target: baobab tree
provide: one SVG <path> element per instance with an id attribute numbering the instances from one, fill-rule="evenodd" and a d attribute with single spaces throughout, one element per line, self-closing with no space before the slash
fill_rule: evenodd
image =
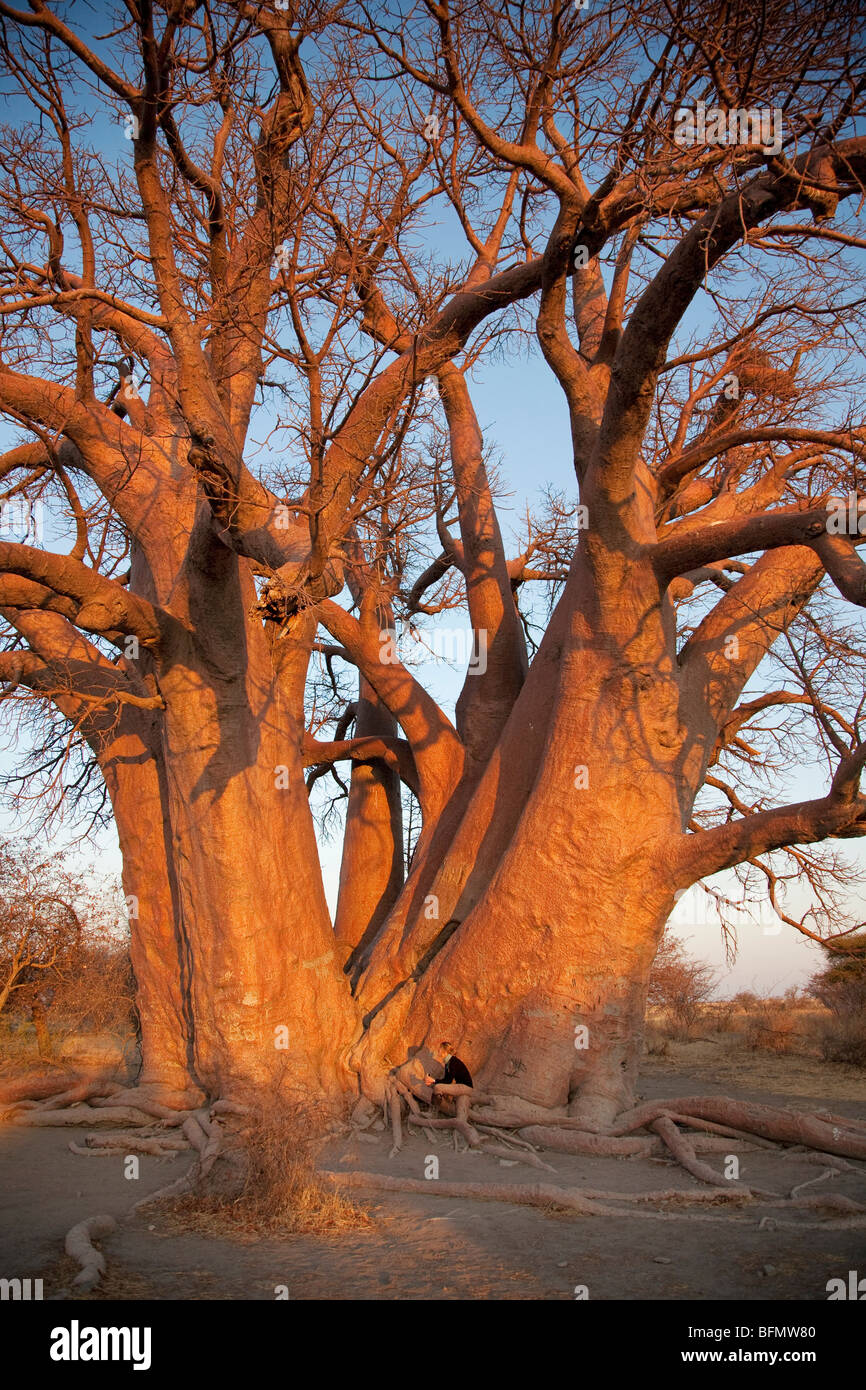
<path id="1" fill-rule="evenodd" d="M 383 1099 L 411 1051 L 448 1036 L 499 1103 L 568 1112 L 573 1129 L 612 1131 L 632 1104 L 650 966 L 677 893 L 727 867 L 749 866 L 786 912 L 782 883 L 794 867 L 818 892 L 817 921 L 791 923 L 822 937 L 842 865 L 820 847 L 865 833 L 858 648 L 843 609 L 866 595 L 847 494 L 857 492 L 866 440 L 856 413 L 861 305 L 855 284 L 866 143 L 856 132 L 863 82 L 855 16 L 806 6 L 732 4 L 718 20 L 693 3 L 416 6 L 128 1 L 99 40 L 40 0 L 24 12 L 0 0 L 8 80 L 26 89 L 40 120 L 4 143 L 1 409 L 23 434 L 2 460 L 7 490 L 65 508 L 70 552 L 8 540 L 0 544 L 0 601 L 12 636 L 1 667 L 9 688 L 55 704 L 105 780 L 138 917 L 131 924 L 145 1060 L 136 1096 L 181 1105 L 279 1087 L 294 1094 Z M 560 389 L 572 443 L 577 494 L 532 517 L 515 556 L 504 539 L 470 386 L 475 362 L 523 347 L 531 331 Z M 394 628 L 459 605 L 485 658 L 470 662 L 453 721 L 404 662 Z M 307 784 L 342 760 L 352 766 L 336 931 L 325 903 Z M 828 766 L 818 797 L 789 803 L 759 782 L 766 747 L 778 754 L 806 745 Z M 404 883 L 399 784 L 416 797 L 423 823 Z M 462 261 L 437 257 L 432 220 L 447 213 L 469 247 Z M 81 114 L 82 84 L 116 124 L 111 154 Z M 527 634 L 540 619 L 539 584 L 549 587 L 553 608 L 529 660 Z M 834 1152 L 860 1152 L 864 1141 L 844 1131 Z M 259 421 L 283 451 L 261 457 Z"/>

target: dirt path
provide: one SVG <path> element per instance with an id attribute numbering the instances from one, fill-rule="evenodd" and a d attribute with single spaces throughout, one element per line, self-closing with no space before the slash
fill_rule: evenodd
<path id="1" fill-rule="evenodd" d="M 632 1214 L 614 1218 L 581 1218 L 498 1203 L 437 1198 L 431 1179 L 431 1195 L 369 1194 L 373 1228 L 336 1235 L 263 1240 L 217 1238 L 173 1230 L 165 1218 L 149 1213 L 123 1226 L 105 1244 L 110 1273 L 97 1297 L 179 1299 L 273 1299 L 282 1285 L 291 1299 L 574 1299 L 576 1286 L 586 1286 L 590 1299 L 826 1300 L 826 1281 L 866 1267 L 866 1231 L 841 1229 L 831 1221 L 814 1230 L 816 1213 L 779 1213 L 791 1228 L 759 1228 L 762 1208 L 706 1211 L 721 1220 L 648 1220 Z M 64 1232 L 77 1221 L 103 1210 L 120 1218 L 137 1199 L 185 1171 L 188 1155 L 170 1162 L 142 1157 L 139 1180 L 124 1179 L 122 1158 L 81 1158 L 68 1151 L 69 1130 L 0 1129 L 0 1277 L 44 1277 L 46 1298 L 67 1290 L 75 1268 L 60 1254 Z M 553 1183 L 623 1191 L 696 1190 L 700 1185 L 667 1161 L 596 1159 L 546 1154 L 557 1173 L 540 1175 L 525 1166 L 504 1166 L 493 1157 L 455 1152 L 448 1137 L 432 1148 L 424 1137 L 410 1137 L 398 1158 L 389 1159 L 390 1136 L 380 1134 L 335 1142 L 323 1155 L 324 1166 L 424 1178 L 427 1154 L 438 1156 L 440 1181 L 533 1182 L 539 1175 Z M 795 1156 L 756 1152 L 740 1156 L 742 1179 L 783 1193 L 821 1172 Z M 655 1062 L 640 1088 L 648 1098 L 731 1090 L 716 1079 Z M 783 1096 L 750 1086 L 736 1088 L 740 1098 L 813 1109 L 829 1103 L 839 1112 L 866 1118 L 866 1094 L 858 1100 L 832 1096 L 833 1085 L 823 1085 L 824 1096 Z M 827 1187 L 866 1202 L 866 1174 L 836 1176 Z M 709 1160 L 721 1171 L 722 1155 Z"/>

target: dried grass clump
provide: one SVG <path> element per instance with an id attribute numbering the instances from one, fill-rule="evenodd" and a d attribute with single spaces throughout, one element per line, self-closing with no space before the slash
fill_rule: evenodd
<path id="1" fill-rule="evenodd" d="M 818 1043 L 822 1058 L 827 1061 L 844 1063 L 866 1069 L 866 1018 L 836 1017 L 820 1020 L 818 1027 Z"/>
<path id="2" fill-rule="evenodd" d="M 661 1028 L 648 1025 L 645 1034 L 645 1046 L 647 1055 L 651 1056 L 666 1057 L 670 1055 L 670 1041 Z"/>
<path id="3" fill-rule="evenodd" d="M 342 1196 L 316 1166 L 317 1155 L 327 1138 L 327 1117 L 313 1107 L 274 1102 L 257 1109 L 230 1141 L 233 1159 L 241 1158 L 240 1170 L 244 1174 L 240 1191 L 207 1186 L 165 1205 L 164 1209 L 177 1226 L 217 1234 L 321 1234 L 372 1227 L 368 1208 Z"/>
<path id="4" fill-rule="evenodd" d="M 746 1016 L 743 1029 L 743 1043 L 751 1051 L 765 1051 L 777 1054 L 787 1054 L 801 1050 L 802 1038 L 799 1018 L 786 1007 L 782 1001 L 768 1000 Z"/>

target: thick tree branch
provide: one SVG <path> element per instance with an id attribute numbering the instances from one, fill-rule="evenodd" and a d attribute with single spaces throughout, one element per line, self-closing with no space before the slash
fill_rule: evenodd
<path id="1" fill-rule="evenodd" d="M 329 764 L 345 759 L 361 763 L 382 762 L 396 770 L 405 784 L 417 795 L 419 791 L 418 776 L 410 744 L 405 740 L 380 736 L 366 736 L 325 742 L 306 735 L 303 747 L 304 764 L 309 767 Z"/>
<path id="2" fill-rule="evenodd" d="M 0 541 L 0 574 L 18 575 L 73 601 L 75 608 L 75 624 L 85 630 L 103 634 L 119 632 L 137 636 L 145 647 L 158 647 L 171 620 L 168 613 L 70 557 L 53 554 L 24 545 Z"/>
<path id="3" fill-rule="evenodd" d="M 813 152 L 797 157 L 789 172 L 777 173 L 767 170 L 723 198 L 681 240 L 636 305 L 616 351 L 598 447 L 598 464 L 605 493 L 613 504 L 626 500 L 652 406 L 658 375 L 664 365 L 671 336 L 709 271 L 753 228 L 778 211 L 809 205 L 805 177 Z M 819 151 L 840 182 L 840 197 L 860 191 L 866 182 L 866 137 L 857 137 Z"/>
<path id="4" fill-rule="evenodd" d="M 394 635 L 379 630 L 373 604 L 360 621 L 329 598 L 317 605 L 322 624 L 349 652 L 367 681 L 400 724 L 414 754 L 419 784 L 419 798 L 425 815 L 436 816 L 441 810 L 462 775 L 464 757 L 463 746 L 453 726 L 432 698 L 388 649 Z"/>
<path id="5" fill-rule="evenodd" d="M 795 803 L 730 821 L 724 825 L 686 835 L 672 854 L 676 887 L 684 888 L 701 879 L 761 854 L 794 845 L 812 843 L 831 837 L 854 838 L 866 835 L 866 798 L 859 795 L 859 780 L 866 757 L 866 743 L 857 747 L 839 765 L 829 793 L 823 798 Z"/>

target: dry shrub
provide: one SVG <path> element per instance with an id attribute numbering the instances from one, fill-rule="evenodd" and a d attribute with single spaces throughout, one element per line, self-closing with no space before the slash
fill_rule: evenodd
<path id="1" fill-rule="evenodd" d="M 700 1036 L 701 1030 L 699 1019 L 689 1008 L 684 1015 L 679 1009 L 673 1009 L 665 1013 L 663 1027 L 666 1036 L 669 1040 L 683 1042 L 691 1041 Z"/>
<path id="2" fill-rule="evenodd" d="M 661 937 L 649 979 L 647 1002 L 649 1008 L 664 1012 L 667 1020 L 666 1030 L 671 1037 L 684 1039 L 690 1037 L 700 1020 L 702 1007 L 711 994 L 716 984 L 716 974 L 710 967 L 690 957 L 668 922 Z"/>
<path id="3" fill-rule="evenodd" d="M 669 1039 L 660 1027 L 652 1026 L 647 1026 L 645 1033 L 645 1049 L 647 1054 L 651 1056 L 668 1057 L 670 1050 Z"/>
<path id="4" fill-rule="evenodd" d="M 258 1108 L 244 1128 L 228 1141 L 242 1161 L 242 1188 L 220 1190 L 220 1184 L 210 1184 L 165 1206 L 179 1226 L 215 1234 L 323 1234 L 373 1226 L 368 1209 L 342 1196 L 316 1166 L 317 1155 L 329 1136 L 326 1131 L 327 1118 L 315 1108 L 278 1101 Z"/>
<path id="5" fill-rule="evenodd" d="M 32 1027 L 21 1018 L 5 1013 L 0 1016 L 0 1064 L 30 1062 L 36 1058 L 37 1054 L 36 1038 Z"/>
<path id="6" fill-rule="evenodd" d="M 846 1017 L 832 1016 L 819 1021 L 817 1028 L 818 1042 L 822 1058 L 827 1061 L 845 1063 L 866 1069 L 866 1017 Z"/>
<path id="7" fill-rule="evenodd" d="M 800 1020 L 785 1001 L 768 999 L 747 1013 L 742 1030 L 744 1045 L 752 1051 L 766 1051 L 778 1054 L 788 1054 L 800 1050 L 801 1037 Z"/>
<path id="8" fill-rule="evenodd" d="M 114 940 L 106 933 L 93 932 L 71 971 L 55 984 L 51 1015 L 52 1031 L 64 1037 L 76 1032 L 109 1033 L 125 1038 L 135 1031 L 134 1006 L 134 981 L 127 945 Z"/>
<path id="9" fill-rule="evenodd" d="M 703 1010 L 703 1020 L 706 1027 L 711 1031 L 726 1033 L 733 1031 L 734 1018 L 736 1013 L 736 1007 L 733 1000 L 708 1001 Z"/>
<path id="10" fill-rule="evenodd" d="M 831 1013 L 818 1021 L 815 1030 L 819 1049 L 824 1060 L 847 1063 L 860 1067 L 866 1066 L 866 933 L 862 931 L 841 941 L 835 940 L 833 950 L 826 946 L 827 967 L 810 981 L 809 992 Z"/>

